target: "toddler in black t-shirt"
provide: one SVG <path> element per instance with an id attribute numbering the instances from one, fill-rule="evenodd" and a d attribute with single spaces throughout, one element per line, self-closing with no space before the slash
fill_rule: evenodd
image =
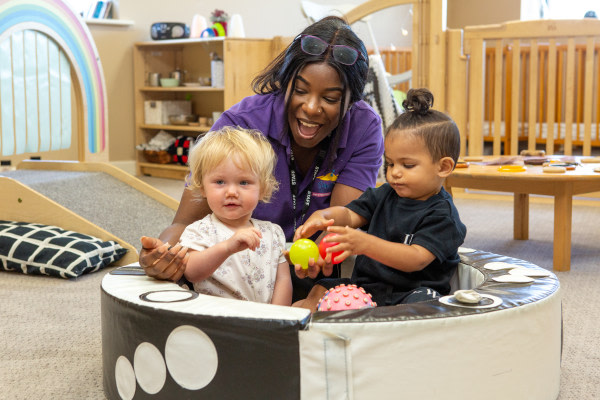
<path id="1" fill-rule="evenodd" d="M 367 189 L 362 196 L 343 207 L 332 207 L 314 212 L 296 231 L 295 239 L 309 237 L 319 230 L 325 230 L 336 235 L 323 240 L 340 243 L 327 249 L 327 257 L 315 264 L 321 266 L 342 261 L 352 255 L 358 255 L 351 280 L 327 279 L 319 281 L 306 299 L 294 304 L 314 310 L 318 301 L 327 289 L 341 283 L 354 283 L 371 293 L 379 306 L 429 300 L 449 293 L 451 279 L 459 262 L 458 248 L 464 241 L 467 229 L 460 219 L 451 197 L 443 188 L 444 179 L 454 170 L 460 151 L 460 136 L 456 124 L 446 114 L 431 109 L 434 97 L 428 89 L 410 89 L 403 104 L 405 110 L 385 132 L 385 174 L 387 183 L 377 188 Z M 316 275 L 318 267 L 305 271 L 296 266 L 296 273 L 299 277 Z M 332 260 L 331 253 L 343 252 Z"/>

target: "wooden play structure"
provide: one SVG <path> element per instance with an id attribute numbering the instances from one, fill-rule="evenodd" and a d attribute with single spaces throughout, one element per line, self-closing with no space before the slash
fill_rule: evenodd
<path id="1" fill-rule="evenodd" d="M 74 14 L 67 4 L 59 0 L 24 1 L 2 0 L 0 4 L 0 66 L 1 133 L 0 148 L 3 160 L 11 160 L 13 164 L 31 155 L 38 156 L 43 153 L 50 159 L 63 159 L 100 162 L 108 161 L 107 98 L 103 73 L 97 50 L 90 32 L 79 16 Z"/>
<path id="2" fill-rule="evenodd" d="M 64 229 L 82 233 L 96 237 L 106 241 L 112 240 L 117 242 L 129 251 L 119 260 L 113 265 L 125 265 L 138 261 L 138 256 L 136 248 L 137 243 L 130 243 L 90 221 L 28 186 L 8 176 L 0 176 L 0 220 L 28 222 L 58 226 Z M 176 210 L 179 203 L 174 199 L 121 170 L 106 163 L 71 162 L 51 161 L 24 161 L 19 164 L 19 169 L 34 170 L 49 170 L 71 172 L 102 172 L 130 186 L 171 209 Z"/>
<path id="3" fill-rule="evenodd" d="M 437 96 L 436 103 L 441 109 L 445 109 L 445 87 L 446 83 L 445 70 L 445 64 L 446 55 L 444 10 L 446 6 L 446 0 L 369 0 L 359 5 L 345 14 L 346 21 L 352 24 L 373 13 L 392 7 L 404 5 L 411 5 L 413 14 L 412 31 L 411 67 L 412 73 L 412 87 L 429 87 Z M 387 57 L 381 50 L 384 60 L 393 58 L 393 52 L 388 53 Z M 394 74 L 405 71 L 401 70 L 388 71 Z M 406 52 L 403 48 L 396 52 Z"/>

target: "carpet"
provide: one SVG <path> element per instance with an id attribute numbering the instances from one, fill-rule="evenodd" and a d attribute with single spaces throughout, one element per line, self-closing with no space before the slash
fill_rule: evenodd
<path id="1" fill-rule="evenodd" d="M 571 270 L 566 272 L 555 272 L 559 279 L 561 286 L 563 313 L 563 348 L 561 368 L 561 389 L 559 399 L 564 400 L 600 399 L 600 324 L 599 319 L 600 307 L 596 302 L 600 279 L 600 203 L 575 201 L 573 207 Z M 553 204 L 545 199 L 532 199 L 530 205 L 529 240 L 513 240 L 513 207 L 512 196 L 496 196 L 502 200 L 489 200 L 484 197 L 475 198 L 457 195 L 455 202 L 463 222 L 468 230 L 464 246 L 526 260 L 552 271 L 553 255 Z"/>

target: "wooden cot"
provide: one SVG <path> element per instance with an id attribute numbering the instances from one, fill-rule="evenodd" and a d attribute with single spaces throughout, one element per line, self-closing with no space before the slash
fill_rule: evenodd
<path id="1" fill-rule="evenodd" d="M 447 92 L 452 94 L 452 101 L 448 103 L 451 115 L 457 115 L 467 143 L 466 153 L 473 156 L 483 154 L 483 144 L 485 139 L 493 141 L 493 154 L 519 154 L 519 140 L 527 140 L 527 149 L 534 150 L 538 143 L 544 143 L 547 154 L 553 154 L 557 145 L 562 145 L 561 152 L 567 155 L 573 154 L 574 146 L 582 146 L 582 155 L 590 155 L 592 147 L 600 145 L 598 131 L 600 99 L 598 95 L 600 21 L 587 19 L 583 20 L 546 20 L 509 22 L 498 25 L 468 27 L 462 32 L 450 31 L 448 35 L 448 74 L 454 78 L 449 81 Z M 506 147 L 502 153 L 502 142 Z"/>
<path id="2" fill-rule="evenodd" d="M 500 126 L 500 135 L 503 148 L 510 148 L 512 140 L 530 142 L 529 127 L 533 127 L 533 134 L 536 144 L 545 144 L 548 154 L 565 145 L 566 140 L 567 94 L 567 82 L 572 90 L 572 104 L 573 110 L 568 116 L 572 118 L 571 133 L 572 146 L 583 146 L 586 139 L 585 132 L 585 107 L 589 105 L 586 95 L 592 94 L 590 145 L 594 147 L 600 147 L 600 91 L 597 87 L 600 75 L 600 64 L 598 58 L 600 43 L 595 43 L 592 49 L 592 76 L 590 81 L 586 82 L 586 61 L 588 49 L 586 44 L 575 44 L 574 55 L 574 81 L 568 81 L 566 75 L 571 50 L 566 43 L 552 47 L 547 43 L 540 43 L 536 46 L 526 43 L 520 47 L 518 60 L 514 60 L 513 43 L 505 44 L 501 53 L 494 48 L 486 48 L 485 71 L 485 88 L 483 140 L 497 143 L 493 130 L 498 126 L 494 123 L 495 95 L 497 89 L 495 84 L 496 70 L 501 62 L 503 84 L 501 88 L 503 92 L 501 108 L 503 122 Z M 513 95 L 513 80 L 519 80 L 519 91 Z M 513 132 L 513 119 L 517 120 L 518 132 Z M 548 71 L 555 70 L 556 76 L 551 80 Z M 497 54 L 501 54 L 502 61 L 496 62 Z M 519 66 L 518 71 L 513 71 L 514 62 Z M 548 139 L 548 132 L 553 132 L 552 138 Z M 512 114 L 516 109 L 517 115 Z M 555 96 L 549 97 L 552 92 Z"/>
<path id="3" fill-rule="evenodd" d="M 600 20 L 540 20 L 507 22 L 497 25 L 467 27 L 463 30 L 446 30 L 446 76 L 445 97 L 446 110 L 456 121 L 463 135 L 463 155 L 480 155 L 484 153 L 484 142 L 492 142 L 492 155 L 518 154 L 521 147 L 545 150 L 547 154 L 562 153 L 569 155 L 580 150 L 582 155 L 590 155 L 593 148 L 600 146 Z M 387 71 L 394 75 L 411 68 L 409 49 L 382 49 Z M 393 62 L 402 57 L 404 63 Z M 525 146 L 519 146 L 519 142 L 526 142 Z"/>

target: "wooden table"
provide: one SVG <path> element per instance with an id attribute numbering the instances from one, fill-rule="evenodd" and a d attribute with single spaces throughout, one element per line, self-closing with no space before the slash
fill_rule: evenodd
<path id="1" fill-rule="evenodd" d="M 549 195 L 554 197 L 554 230 L 553 269 L 560 271 L 566 271 L 570 270 L 571 246 L 572 201 L 573 195 L 600 191 L 600 173 L 594 172 L 594 168 L 600 167 L 600 159 L 594 158 L 599 163 L 580 163 L 574 170 L 570 170 L 565 173 L 543 173 L 543 166 L 526 165 L 526 172 L 499 172 L 499 163 L 506 163 L 511 160 L 510 164 L 522 164 L 526 158 L 506 156 L 497 157 L 483 157 L 483 162 L 470 162 L 467 168 L 456 168 L 446 181 L 446 188 L 458 187 L 514 193 L 514 240 L 527 240 L 529 232 L 529 194 Z M 579 162 L 586 157 L 568 157 L 569 161 Z M 547 157 L 551 159 L 562 159 L 559 157 Z M 499 162 L 495 165 L 488 164 L 495 161 Z"/>

